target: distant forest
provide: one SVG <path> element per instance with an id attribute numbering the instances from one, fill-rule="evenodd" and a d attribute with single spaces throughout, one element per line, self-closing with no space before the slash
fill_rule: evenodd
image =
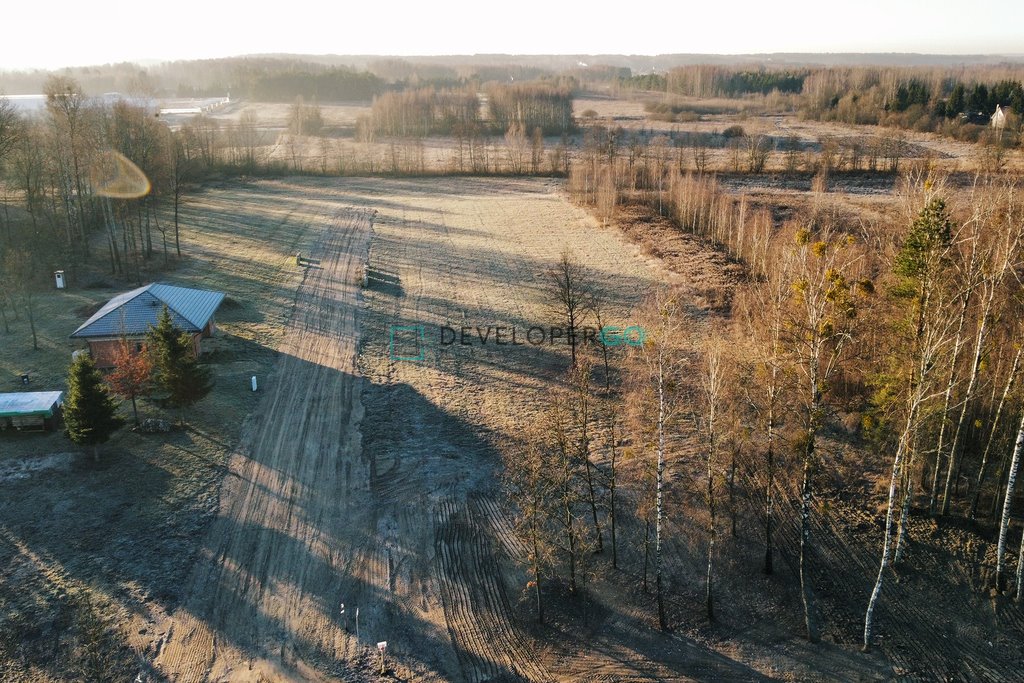
<path id="1" fill-rule="evenodd" d="M 998 104 L 1010 108 L 1019 115 L 1024 109 L 1024 65 L 1002 64 L 949 67 L 818 67 L 792 68 L 786 67 L 697 65 L 677 67 L 663 74 L 632 75 L 618 78 L 615 88 L 625 92 L 657 94 L 663 98 L 647 109 L 661 116 L 676 116 L 688 109 L 671 100 L 677 98 L 735 98 L 757 104 L 760 100 L 768 109 L 794 111 L 808 118 L 856 124 L 874 124 L 942 133 L 963 139 L 974 139 L 978 134 L 977 125 L 985 125 Z"/>
<path id="2" fill-rule="evenodd" d="M 293 103 L 298 97 L 317 102 L 366 102 L 385 96 L 374 122 L 379 132 L 409 128 L 386 112 L 401 99 L 409 106 L 426 107 L 433 111 L 415 124 L 433 132 L 450 131 L 453 118 L 449 105 L 456 92 L 484 93 L 496 85 L 543 84 L 554 92 L 609 91 L 662 98 L 647 110 L 661 117 L 675 117 L 685 110 L 673 101 L 678 98 L 734 98 L 778 111 L 794 111 L 808 118 L 859 124 L 876 124 L 941 133 L 968 140 L 979 136 L 976 127 L 1000 104 L 1024 112 L 1024 65 L 987 58 L 935 58 L 934 66 L 922 66 L 922 56 L 887 55 L 896 66 L 875 66 L 864 56 L 805 56 L 803 65 L 795 55 L 742 62 L 726 57 L 705 57 L 705 63 L 696 63 L 687 55 L 642 58 L 611 55 L 596 57 L 543 56 L 519 57 L 493 55 L 422 58 L 260 56 L 172 62 L 146 67 L 128 63 L 60 70 L 57 75 L 74 79 L 88 96 L 110 92 L 157 97 L 200 97 L 230 95 L 241 99 Z M 50 72 L 0 72 L 0 94 L 39 93 Z M 535 109 L 527 128 L 539 126 L 547 133 L 566 129 L 560 94 L 545 107 Z M 491 113 L 509 125 L 515 123 L 496 100 Z"/>
<path id="3" fill-rule="evenodd" d="M 171 62 L 149 67 L 128 63 L 89 67 L 61 69 L 55 75 L 74 79 L 85 94 L 95 96 L 112 91 L 135 96 L 172 97 L 199 97 L 222 96 L 228 93 L 237 98 L 273 102 L 293 102 L 297 97 L 324 102 L 369 101 L 378 95 L 414 87 L 459 88 L 471 85 L 546 80 L 559 87 L 572 86 L 576 82 L 544 69 L 511 65 L 467 65 L 456 67 L 427 64 L 416 64 L 399 59 L 377 59 L 360 68 L 342 64 L 326 64 L 313 60 L 270 57 L 240 57 L 235 58 Z M 43 71 L 0 72 L 0 94 L 40 94 L 51 72 Z"/>

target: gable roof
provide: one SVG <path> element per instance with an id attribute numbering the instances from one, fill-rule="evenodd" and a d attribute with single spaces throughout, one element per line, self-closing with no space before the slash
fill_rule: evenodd
<path id="1" fill-rule="evenodd" d="M 186 288 L 154 283 L 114 297 L 69 336 L 73 338 L 133 336 L 145 334 L 151 326 L 155 326 L 164 305 L 168 308 L 174 326 L 183 331 L 198 332 L 203 330 L 223 300 L 225 295 L 220 292 Z"/>

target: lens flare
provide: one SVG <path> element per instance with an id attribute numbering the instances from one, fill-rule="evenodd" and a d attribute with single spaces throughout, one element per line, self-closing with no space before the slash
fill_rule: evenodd
<path id="1" fill-rule="evenodd" d="M 118 151 L 109 150 L 100 153 L 89 169 L 89 178 L 94 193 L 99 196 L 120 199 L 130 199 L 142 197 L 149 193 L 151 185 L 149 180 L 141 169 Z"/>

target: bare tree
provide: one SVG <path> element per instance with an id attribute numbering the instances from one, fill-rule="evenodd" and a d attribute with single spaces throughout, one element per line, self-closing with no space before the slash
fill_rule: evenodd
<path id="1" fill-rule="evenodd" d="M 706 490 L 705 494 L 709 515 L 708 533 L 709 537 L 706 574 L 706 607 L 708 619 L 714 621 L 713 578 L 713 565 L 717 533 L 716 522 L 715 461 L 720 439 L 720 423 L 724 400 L 724 373 L 722 353 L 717 343 L 713 341 L 705 354 L 703 369 L 700 374 L 701 394 L 701 413 L 698 418 L 699 430 L 702 434 L 706 453 Z"/>
<path id="2" fill-rule="evenodd" d="M 0 270 L 0 284 L 12 303 L 16 311 L 20 310 L 24 313 L 29 324 L 31 333 L 33 350 L 39 349 L 36 325 L 36 298 L 33 281 L 36 270 L 32 253 L 19 249 L 8 249 L 4 255 Z"/>
<path id="3" fill-rule="evenodd" d="M 762 173 L 764 170 L 772 150 L 772 144 L 770 139 L 763 135 L 747 135 L 745 139 L 747 150 L 747 165 L 749 173 Z"/>
<path id="4" fill-rule="evenodd" d="M 594 465 L 591 460 L 592 424 L 594 420 L 590 380 L 592 368 L 590 360 L 584 356 L 574 369 L 570 370 L 569 382 L 572 393 L 572 411 L 576 441 L 576 456 L 583 466 L 584 480 L 587 490 L 587 499 L 591 512 L 595 545 L 597 552 L 603 551 L 603 536 L 598 514 L 598 502 L 595 487 Z"/>
<path id="5" fill-rule="evenodd" d="M 556 312 L 563 320 L 566 326 L 565 333 L 569 341 L 571 352 L 571 364 L 574 369 L 577 365 L 578 345 L 577 332 L 587 317 L 592 307 L 592 297 L 587 287 L 585 269 L 575 258 L 569 249 L 565 248 L 562 252 L 558 264 L 547 273 L 549 288 Z"/>
<path id="6" fill-rule="evenodd" d="M 542 576 L 551 559 L 552 541 L 549 521 L 554 492 L 552 486 L 550 454 L 552 433 L 541 426 L 529 431 L 526 445 L 523 450 L 509 453 L 506 459 L 505 478 L 507 490 L 519 513 L 515 530 L 526 544 L 529 552 L 528 560 L 532 574 L 538 623 L 544 623 L 544 608 L 542 586 Z"/>
<path id="7" fill-rule="evenodd" d="M 14 107 L 6 97 L 0 91 L 0 180 L 4 179 L 8 159 L 22 137 L 24 126 Z M 8 246 L 12 245 L 12 236 L 9 216 L 7 210 L 6 193 L 4 202 L 4 222 L 6 226 L 5 230 Z"/>
<path id="8" fill-rule="evenodd" d="M 785 277 L 777 271 L 769 271 L 763 280 L 748 288 L 742 301 L 742 330 L 753 342 L 753 388 L 747 399 L 759 421 L 759 428 L 763 430 L 765 454 L 764 515 L 765 521 L 765 552 L 763 570 L 765 574 L 773 574 L 774 539 L 774 498 L 778 435 L 783 409 L 782 403 L 786 382 L 783 336 L 785 325 L 785 311 L 791 291 Z"/>
<path id="9" fill-rule="evenodd" d="M 506 149 L 508 160 L 508 167 L 510 172 L 517 175 L 522 175 L 526 169 L 527 151 L 529 144 L 527 137 L 526 131 L 521 123 L 513 123 L 505 133 Z"/>
<path id="10" fill-rule="evenodd" d="M 669 436 L 673 431 L 680 395 L 681 356 L 678 350 L 679 338 L 682 324 L 677 295 L 668 291 L 659 291 L 653 295 L 648 305 L 653 322 L 646 331 L 646 343 L 638 349 L 640 357 L 640 382 L 641 400 L 651 408 L 644 411 L 645 421 L 644 430 L 652 433 L 656 466 L 654 478 L 655 548 L 655 583 L 659 624 L 663 630 L 668 628 L 664 597 L 662 553 L 663 543 L 663 522 L 665 517 L 664 494 L 665 468 L 670 449 Z"/>
<path id="11" fill-rule="evenodd" d="M 88 197 L 86 190 L 85 173 L 88 163 L 87 141 L 91 138 L 88 127 L 86 100 L 78 83 L 72 79 L 60 76 L 50 76 L 44 86 L 52 131 L 52 152 L 58 163 L 61 196 L 64 205 L 70 244 L 84 256 L 88 256 L 89 250 L 86 234 L 86 204 Z"/>
<path id="12" fill-rule="evenodd" d="M 1024 414 L 1020 424 L 1010 465 L 999 530 L 997 548 L 996 575 L 996 588 L 1000 591 L 1004 589 L 1005 575 L 1005 551 L 1013 496 L 1021 458 L 1024 451 Z M 1018 596 L 1020 590 L 1018 585 Z"/>

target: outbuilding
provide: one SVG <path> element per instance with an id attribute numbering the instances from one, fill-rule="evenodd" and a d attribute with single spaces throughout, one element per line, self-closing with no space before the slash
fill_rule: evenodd
<path id="1" fill-rule="evenodd" d="M 85 340 L 98 368 L 112 368 L 121 339 L 126 339 L 140 349 L 145 336 L 149 329 L 157 324 L 160 313 L 166 307 L 176 328 L 192 335 L 195 355 L 202 353 L 202 339 L 212 336 L 216 330 L 214 315 L 226 295 L 219 292 L 155 283 L 115 296 L 71 334 L 71 338 Z"/>
<path id="2" fill-rule="evenodd" d="M 63 400 L 63 391 L 50 391 L 48 392 L 28 392 L 0 393 L 0 430 L 39 431 L 48 431 L 54 428 L 59 418 Z"/>

